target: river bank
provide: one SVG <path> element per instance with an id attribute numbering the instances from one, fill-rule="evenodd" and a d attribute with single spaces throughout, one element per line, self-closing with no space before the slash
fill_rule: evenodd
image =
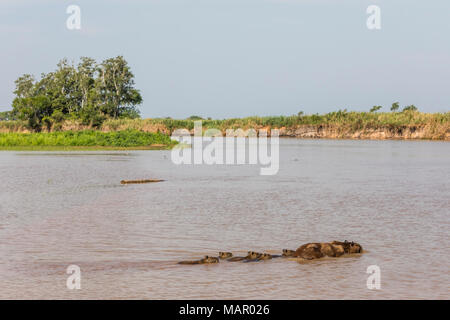
<path id="1" fill-rule="evenodd" d="M 22 133 L 18 132 L 0 133 L 0 150 L 7 150 L 42 151 L 63 151 L 76 150 L 80 151 L 99 150 L 162 150 L 169 149 L 174 145 L 169 136 L 161 133 L 154 133 L 128 129 L 123 131 L 105 132 L 89 130 L 75 131 L 45 132 L 35 133 Z"/>
<path id="2" fill-rule="evenodd" d="M 220 130 L 224 136 L 228 129 L 242 129 L 244 132 L 249 129 L 254 129 L 258 131 L 262 129 L 267 130 L 269 134 L 274 129 L 278 129 L 280 137 L 311 138 L 338 139 L 372 139 L 383 140 L 387 139 L 404 140 L 439 140 L 450 141 L 450 113 L 395 112 L 385 113 L 355 112 L 338 111 L 322 115 L 305 115 L 237 118 L 220 120 L 196 118 L 184 119 L 157 118 L 151 119 L 110 119 L 105 121 L 98 127 L 94 127 L 75 121 L 65 121 L 51 128 L 49 132 L 66 131 L 78 131 L 93 130 L 101 132 L 117 132 L 131 130 L 152 133 L 159 133 L 169 136 L 177 129 L 187 129 L 193 135 L 195 121 L 202 120 L 202 130 L 214 128 Z M 0 133 L 29 133 L 30 131 L 25 121 L 0 121 Z"/>

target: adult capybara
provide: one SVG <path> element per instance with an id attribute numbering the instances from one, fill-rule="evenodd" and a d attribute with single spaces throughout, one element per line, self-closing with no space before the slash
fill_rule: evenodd
<path id="1" fill-rule="evenodd" d="M 336 257 L 337 255 L 336 251 L 333 246 L 332 244 L 328 243 L 320 243 L 321 249 L 320 247 L 321 253 L 325 256 L 332 257 Z"/>
<path id="2" fill-rule="evenodd" d="M 343 255 L 343 254 L 362 253 L 362 247 L 360 244 L 353 242 L 348 242 L 346 239 L 344 242 L 336 241 L 329 243 L 308 243 L 301 246 L 292 254 L 293 257 L 297 257 L 302 258 L 308 260 L 317 259 L 321 258 L 325 256 L 332 257 L 339 257 Z M 289 250 L 283 249 L 283 255 L 290 254 Z"/>
<path id="3" fill-rule="evenodd" d="M 321 251 L 321 244 L 319 243 L 308 243 L 299 247 L 295 252 L 293 256 L 294 257 L 298 257 L 307 260 L 322 258 L 324 255 Z"/>

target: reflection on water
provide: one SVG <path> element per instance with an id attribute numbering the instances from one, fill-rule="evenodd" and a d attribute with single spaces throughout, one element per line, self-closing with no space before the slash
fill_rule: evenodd
<path id="1" fill-rule="evenodd" d="M 170 163 L 170 151 L 37 153 L 0 152 L 0 298 L 119 298 L 174 298 L 279 299 L 352 298 L 356 299 L 403 298 L 449 298 L 449 241 L 448 237 L 450 204 L 450 144 L 441 142 L 366 141 L 337 141 L 280 139 L 280 172 L 274 176 L 259 176 L 259 166 L 177 166 Z M 231 251 L 242 256 L 249 250 L 277 253 L 284 248 L 295 249 L 302 243 L 345 239 L 357 241 L 367 250 L 366 254 L 303 263 L 282 259 L 253 263 L 220 263 L 216 265 L 177 265 L 176 261 L 200 258 L 204 255 L 217 255 L 218 251 Z M 80 265 L 82 275 L 82 289 L 75 292 L 66 288 L 66 268 L 71 264 Z M 381 291 L 367 290 L 368 265 L 378 265 L 381 269 Z M 165 179 L 164 183 L 120 186 L 120 181 L 147 178 Z"/>

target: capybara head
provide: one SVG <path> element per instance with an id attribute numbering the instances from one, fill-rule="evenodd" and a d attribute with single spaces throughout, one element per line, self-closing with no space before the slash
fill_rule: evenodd
<path id="1" fill-rule="evenodd" d="M 294 250 L 284 249 L 282 251 L 282 256 L 289 257 L 293 256 L 295 252 Z"/>
<path id="2" fill-rule="evenodd" d="M 363 250 L 361 245 L 352 241 L 350 244 L 349 249 L 349 253 L 362 253 Z"/>
<path id="3" fill-rule="evenodd" d="M 333 241 L 332 244 L 339 245 L 340 245 L 344 248 L 344 252 L 347 254 L 354 253 L 362 253 L 362 246 L 359 244 L 355 242 L 350 242 L 346 240 L 343 242 L 337 241 Z"/>
<path id="4" fill-rule="evenodd" d="M 231 258 L 233 256 L 231 252 L 219 252 L 219 258 L 224 259 Z"/>
<path id="5" fill-rule="evenodd" d="M 262 254 L 257 252 L 249 251 L 247 257 L 245 258 L 250 259 L 254 259 L 259 258 Z"/>

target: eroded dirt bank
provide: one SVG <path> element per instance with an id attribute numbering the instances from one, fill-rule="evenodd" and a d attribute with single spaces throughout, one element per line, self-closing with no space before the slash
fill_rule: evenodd
<path id="1" fill-rule="evenodd" d="M 284 136 L 302 138 L 315 138 L 338 139 L 376 139 L 380 140 L 387 139 L 397 139 L 401 140 L 418 139 L 441 140 L 445 140 L 450 141 L 450 127 L 448 127 L 444 130 L 437 130 L 433 128 L 425 126 L 404 126 L 392 128 L 386 127 L 358 129 L 354 130 L 345 128 L 318 125 L 320 126 L 302 126 L 295 128 L 280 128 L 280 136 Z"/>
<path id="2" fill-rule="evenodd" d="M 318 126 L 305 125 L 292 128 L 286 128 L 254 127 L 255 131 L 266 130 L 270 136 L 272 129 L 279 129 L 279 137 L 286 137 L 310 139 L 360 139 L 383 140 L 439 140 L 450 141 L 450 126 L 444 130 L 438 130 L 425 126 L 405 126 L 393 128 L 384 127 L 378 128 L 352 129 L 333 126 L 318 125 Z M 234 132 L 233 136 L 247 136 L 249 129 Z M 173 134 L 170 130 L 159 128 L 159 130 L 168 134 Z M 223 137 L 226 135 L 226 131 L 221 129 Z M 190 134 L 194 134 L 194 130 L 189 130 Z"/>

